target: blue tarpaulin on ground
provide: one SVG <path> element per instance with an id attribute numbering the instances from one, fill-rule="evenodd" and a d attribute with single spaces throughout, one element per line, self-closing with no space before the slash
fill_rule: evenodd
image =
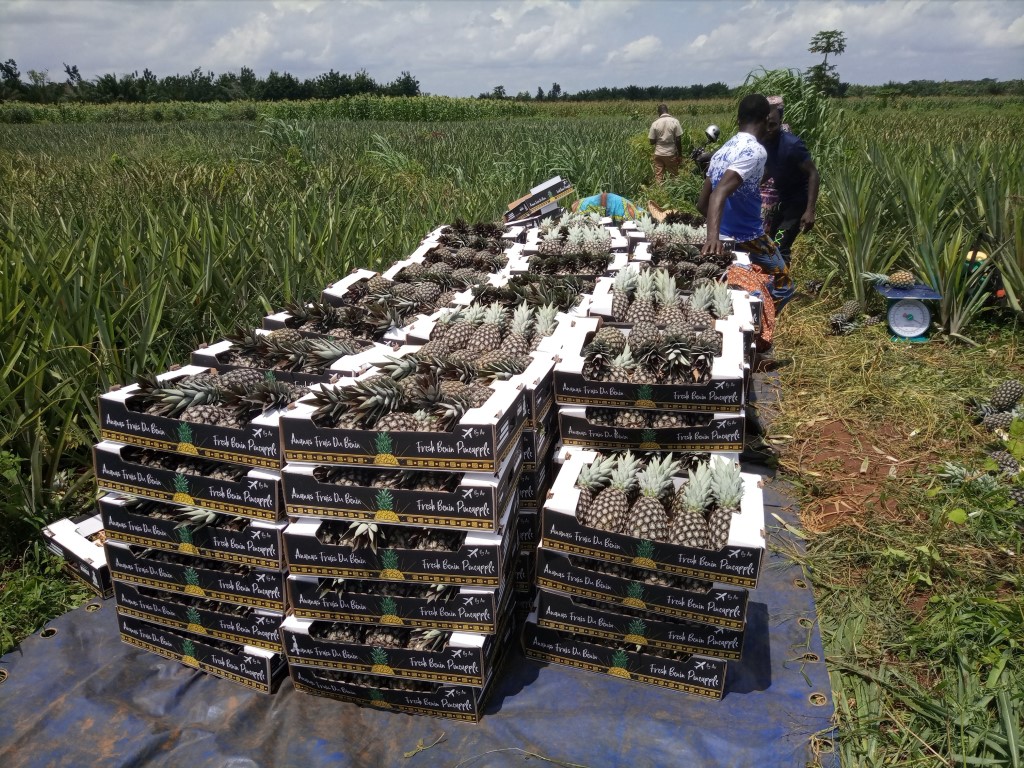
<path id="1" fill-rule="evenodd" d="M 758 589 L 751 591 L 743 659 L 729 664 L 725 698 L 718 702 L 607 675 L 527 660 L 518 649 L 509 654 L 483 720 L 477 724 L 382 711 L 296 692 L 287 678 L 277 693 L 267 696 L 120 642 L 113 601 L 94 601 L 49 623 L 52 636 L 33 635 L 0 661 L 7 678 L 0 685 L 0 767 L 39 768 L 46 766 L 154 766 L 212 768 L 436 766 L 467 768 L 542 765 L 528 753 L 587 768 L 685 766 L 747 766 L 789 768 L 811 765 L 839 768 L 832 729 L 833 703 L 817 625 L 812 589 L 803 572 L 785 553 L 799 551 L 801 542 L 778 524 L 772 513 L 793 522 L 796 513 L 781 487 L 771 482 L 765 489 L 765 508 L 770 554 L 763 566 Z M 435 745 L 409 756 L 420 745 Z"/>

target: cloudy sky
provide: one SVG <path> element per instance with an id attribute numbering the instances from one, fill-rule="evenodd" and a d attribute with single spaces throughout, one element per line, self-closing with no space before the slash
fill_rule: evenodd
<path id="1" fill-rule="evenodd" d="M 558 82 L 565 93 L 608 85 L 684 85 L 722 81 L 734 87 L 754 68 L 808 68 L 822 58 L 807 51 L 809 40 L 819 30 L 840 29 L 846 34 L 847 51 L 834 61 L 844 82 L 876 85 L 892 80 L 1016 79 L 1024 76 L 1024 3 L 1019 0 L 717 0 L 274 0 L 0 0 L 0 60 L 15 59 L 25 80 L 29 70 L 48 71 L 50 79 L 63 80 L 63 63 L 75 64 L 87 80 L 109 72 L 120 74 L 148 68 L 159 76 L 188 72 L 197 67 L 217 74 L 249 66 L 262 78 L 272 69 L 305 79 L 330 70 L 349 73 L 365 68 L 377 82 L 388 82 L 407 69 L 420 81 L 422 91 L 456 96 L 475 95 L 502 84 L 510 95 Z"/>

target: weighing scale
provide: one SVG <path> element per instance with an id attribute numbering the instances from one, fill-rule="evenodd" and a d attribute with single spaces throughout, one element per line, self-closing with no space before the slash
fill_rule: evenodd
<path id="1" fill-rule="evenodd" d="M 888 301 L 887 320 L 894 341 L 926 342 L 928 338 L 932 315 L 931 310 L 925 302 L 940 300 L 942 295 L 926 285 L 917 284 L 905 290 L 888 286 L 876 286 L 876 290 Z"/>

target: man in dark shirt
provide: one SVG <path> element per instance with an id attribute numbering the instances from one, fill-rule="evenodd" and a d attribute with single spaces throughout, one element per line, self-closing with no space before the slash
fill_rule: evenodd
<path id="1" fill-rule="evenodd" d="M 820 177 L 812 158 L 802 139 L 782 126 L 783 104 L 781 98 L 772 97 L 766 133 L 761 142 L 768 154 L 762 185 L 762 204 L 765 232 L 775 239 L 788 267 L 791 259 L 791 247 L 798 234 L 810 231 L 814 224 Z"/>

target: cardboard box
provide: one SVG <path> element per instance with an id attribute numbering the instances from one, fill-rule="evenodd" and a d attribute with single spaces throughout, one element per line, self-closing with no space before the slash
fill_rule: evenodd
<path id="1" fill-rule="evenodd" d="M 507 638 L 507 632 L 496 634 L 483 634 L 452 632 L 445 646 L 435 651 L 400 648 L 382 648 L 364 644 L 327 639 L 317 635 L 332 623 L 313 621 L 289 615 L 281 625 L 281 634 L 288 665 L 345 671 L 360 674 L 385 675 L 401 679 L 421 680 L 459 685 L 483 686 L 489 679 L 498 646 Z M 351 625 L 361 632 L 369 632 L 374 628 Z"/>
<path id="2" fill-rule="evenodd" d="M 542 546 L 537 548 L 536 580 L 539 587 L 606 603 L 613 607 L 631 608 L 669 619 L 704 623 L 734 629 L 743 629 L 745 622 L 749 594 L 747 590 L 714 585 L 710 582 L 695 582 L 690 589 L 665 586 L 644 581 L 646 574 L 641 569 L 632 568 L 634 579 L 608 574 L 594 568 L 601 565 L 600 561 L 564 554 Z"/>
<path id="3" fill-rule="evenodd" d="M 520 556 L 537 548 L 540 536 L 540 514 L 536 508 L 522 509 L 521 507 L 517 523 L 517 535 L 519 543 Z"/>
<path id="4" fill-rule="evenodd" d="M 498 473 L 509 452 L 518 446 L 528 409 L 523 386 L 510 381 L 498 381 L 493 384 L 494 393 L 482 407 L 469 409 L 451 432 L 378 432 L 373 430 L 325 428 L 318 426 L 310 419 L 316 408 L 308 397 L 280 415 L 280 427 L 284 456 L 287 462 L 326 463 L 386 467 L 463 470 Z"/>
<path id="5" fill-rule="evenodd" d="M 599 279 L 608 274 L 614 274 L 628 266 L 628 255 L 625 251 L 625 240 L 620 243 L 612 243 L 619 248 L 613 248 L 609 254 L 607 262 L 599 270 L 574 273 L 575 276 Z M 513 276 L 532 273 L 536 273 L 538 267 L 534 258 L 538 252 L 537 247 L 527 244 L 522 251 L 509 258 L 509 262 L 507 266 L 508 273 Z"/>
<path id="6" fill-rule="evenodd" d="M 440 585 L 424 585 L 420 593 L 411 595 L 390 595 L 379 592 L 384 582 L 327 579 L 294 575 L 288 577 L 286 585 L 293 616 L 304 619 L 376 625 L 387 625 L 484 633 L 497 632 L 512 589 L 508 582 L 500 588 L 446 587 L 450 593 L 444 599 L 431 599 L 429 590 Z"/>
<path id="7" fill-rule="evenodd" d="M 119 614 L 120 637 L 124 642 L 221 678 L 229 680 L 264 693 L 272 693 L 287 673 L 283 655 L 256 646 L 240 645 L 218 641 L 202 641 L 191 635 L 184 635 L 162 626 Z"/>
<path id="8" fill-rule="evenodd" d="M 131 400 L 137 393 L 139 385 L 133 384 L 99 395 L 100 435 L 102 439 L 254 467 L 277 469 L 282 465 L 280 440 L 277 425 L 277 410 L 252 419 L 245 427 L 235 428 L 190 423 L 178 419 L 147 414 L 130 408 Z M 171 382 L 179 378 L 204 372 L 206 368 L 195 366 L 185 366 L 177 370 L 157 375 L 161 382 Z"/>
<path id="9" fill-rule="evenodd" d="M 521 507 L 538 508 L 544 503 L 553 479 L 550 464 L 551 453 L 548 452 L 548 461 L 541 461 L 535 465 L 535 471 L 524 471 L 520 477 L 518 488 L 518 496 Z"/>
<path id="10" fill-rule="evenodd" d="M 556 551 L 678 575 L 721 582 L 749 588 L 756 587 L 764 555 L 765 539 L 763 502 L 759 475 L 741 474 L 744 490 L 739 513 L 733 515 L 728 544 L 718 551 L 684 547 L 663 542 L 642 540 L 623 534 L 586 527 L 578 522 L 575 514 L 580 492 L 575 486 L 581 467 L 594 461 L 593 451 L 571 452 L 556 477 L 542 512 L 542 545 Z M 682 482 L 682 478 L 674 478 L 677 486 Z"/>
<path id="11" fill-rule="evenodd" d="M 44 527 L 42 532 L 47 548 L 64 559 L 64 569 L 71 575 L 81 581 L 100 597 L 109 598 L 113 593 L 111 578 L 103 545 L 105 538 L 103 523 L 99 514 L 93 514 L 61 519 Z"/>
<path id="12" fill-rule="evenodd" d="M 359 282 L 367 281 L 379 273 L 368 269 L 356 269 L 345 277 L 329 285 L 321 294 L 321 301 L 334 306 L 343 306 L 353 303 L 353 295 L 349 290 Z M 427 249 L 434 247 L 432 243 Z"/>
<path id="13" fill-rule="evenodd" d="M 136 447 L 113 441 L 104 440 L 93 447 L 94 468 L 98 487 L 104 490 L 180 505 L 211 510 L 219 513 L 273 522 L 283 518 L 280 472 L 258 469 L 250 470 L 238 480 L 225 480 L 138 463 L 131 457 Z"/>
<path id="14" fill-rule="evenodd" d="M 137 586 L 147 587 L 172 593 L 279 611 L 286 608 L 284 585 L 285 574 L 281 571 L 243 566 L 174 553 L 174 560 L 168 560 L 165 553 L 147 551 L 140 548 L 108 540 L 106 546 L 108 562 L 113 580 Z"/>
<path id="15" fill-rule="evenodd" d="M 568 181 L 556 176 L 531 189 L 530 193 L 509 204 L 508 209 L 503 218 L 506 223 L 514 222 L 540 212 L 545 207 L 570 194 L 573 190 L 573 185 Z"/>
<path id="16" fill-rule="evenodd" d="M 122 582 L 116 582 L 114 588 L 117 613 L 161 625 L 184 633 L 210 637 L 229 642 L 264 648 L 279 654 L 283 651 L 281 644 L 279 629 L 284 617 L 283 612 L 239 606 L 189 597 L 173 596 L 169 593 L 135 587 Z"/>
<path id="17" fill-rule="evenodd" d="M 519 552 L 514 577 L 514 587 L 517 594 L 517 599 L 521 599 L 528 595 L 532 595 L 536 590 L 536 581 L 535 576 L 537 557 L 536 549 Z"/>
<path id="18" fill-rule="evenodd" d="M 728 413 L 700 414 L 700 423 L 692 426 L 661 428 L 628 428 L 594 424 L 589 420 L 586 407 L 561 406 L 558 412 L 558 430 L 564 445 L 584 447 L 590 449 L 611 451 L 628 449 L 647 451 L 722 451 L 739 452 L 743 450 L 745 430 L 745 417 L 743 413 Z"/>
<path id="19" fill-rule="evenodd" d="M 675 658 L 600 645 L 579 636 L 538 626 L 535 615 L 526 620 L 522 637 L 526 657 L 540 661 L 555 663 L 676 690 L 694 695 L 717 700 L 723 698 L 728 661 L 698 656 Z M 630 649 L 637 647 L 629 644 Z"/>
<path id="20" fill-rule="evenodd" d="M 457 487 L 447 491 L 392 489 L 337 484 L 318 479 L 329 466 L 296 463 L 287 465 L 282 473 L 286 511 L 290 517 L 303 516 L 365 520 L 410 525 L 463 529 L 497 530 L 503 513 L 516 493 L 523 460 L 522 453 L 511 450 L 497 476 L 489 473 L 463 473 L 459 475 Z"/>
<path id="21" fill-rule="evenodd" d="M 744 631 L 718 626 L 660 619 L 634 611 L 630 616 L 607 607 L 600 608 L 564 594 L 540 590 L 537 597 L 536 619 L 538 626 L 575 634 L 583 638 L 600 638 L 627 645 L 641 646 L 646 649 L 657 649 L 708 656 L 719 659 L 736 660 L 741 659 Z"/>
<path id="22" fill-rule="evenodd" d="M 743 410 L 745 373 L 741 334 L 723 336 L 723 353 L 713 359 L 710 380 L 700 384 L 645 384 L 593 381 L 583 376 L 584 358 L 581 351 L 600 326 L 600 318 L 576 320 L 577 327 L 589 329 L 575 349 L 563 348 L 561 361 L 556 363 L 554 375 L 555 400 L 561 405 L 582 405 L 612 407 L 628 407 L 654 410 L 707 411 L 721 413 L 739 413 Z"/>
<path id="23" fill-rule="evenodd" d="M 490 587 L 500 587 L 508 570 L 509 559 L 515 552 L 517 503 L 514 499 L 503 515 L 498 533 L 468 530 L 462 535 L 462 544 L 457 551 L 438 551 L 394 548 L 379 544 L 376 553 L 368 547 L 357 548 L 322 542 L 322 529 L 333 522 L 305 519 L 291 524 L 284 530 L 286 557 L 291 574 L 338 578 L 454 584 Z"/>
<path id="24" fill-rule="evenodd" d="M 395 688 L 393 679 L 383 676 L 373 676 L 380 683 L 367 685 L 363 676 L 291 665 L 289 671 L 293 685 L 297 691 L 379 709 L 416 715 L 425 715 L 478 723 L 483 715 L 485 704 L 494 688 L 497 674 L 493 674 L 483 687 L 450 685 L 441 683 L 402 681 L 403 688 Z"/>
<path id="25" fill-rule="evenodd" d="M 183 520 L 171 520 L 133 508 L 128 497 L 106 494 L 98 500 L 103 523 L 109 539 L 127 544 L 197 556 L 207 559 L 238 563 L 281 571 L 284 565 L 283 532 L 286 522 L 247 521 L 240 529 L 221 524 L 198 527 Z"/>
<path id="26" fill-rule="evenodd" d="M 540 418 L 539 422 L 524 429 L 521 439 L 521 451 L 523 456 L 524 468 L 529 471 L 536 471 L 539 464 L 543 463 L 549 459 L 554 445 L 559 438 L 558 425 L 558 411 L 552 398 L 547 409 Z"/>

